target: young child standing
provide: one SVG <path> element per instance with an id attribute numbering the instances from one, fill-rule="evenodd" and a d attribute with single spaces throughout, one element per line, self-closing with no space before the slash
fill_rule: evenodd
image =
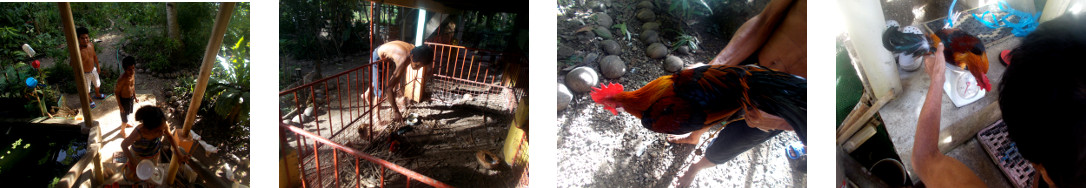
<path id="1" fill-rule="evenodd" d="M 122 61 L 122 65 L 124 69 L 124 73 L 118 78 L 114 93 L 116 94 L 116 98 L 119 106 L 122 123 L 120 132 L 122 137 L 126 137 L 125 128 L 134 127 L 128 123 L 128 117 L 133 111 L 133 104 L 139 101 L 135 97 L 134 81 L 135 67 L 135 61 L 133 57 L 129 56 L 124 58 Z"/>

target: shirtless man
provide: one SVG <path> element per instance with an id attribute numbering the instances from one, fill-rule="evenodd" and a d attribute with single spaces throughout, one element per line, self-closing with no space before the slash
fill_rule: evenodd
<path id="1" fill-rule="evenodd" d="M 1086 15 L 1064 14 L 1059 17 L 1042 23 L 1016 46 L 1010 54 L 1010 61 L 999 84 L 998 102 L 1008 136 L 1016 145 L 1018 153 L 1036 170 L 1033 177 L 1033 187 L 1083 187 L 1086 183 L 1086 139 L 1086 117 L 1081 115 L 1086 113 L 1086 77 L 1081 76 L 1081 70 L 1086 69 L 1086 64 L 1071 60 L 1080 58 L 1079 52 L 1086 51 L 1086 25 Z M 927 94 L 918 118 L 912 153 L 912 165 L 915 172 L 926 187 L 989 187 L 971 168 L 958 160 L 942 153 L 938 147 L 940 131 L 940 121 L 946 66 L 944 55 L 936 55 L 925 58 L 925 71 L 931 79 Z M 943 47 L 940 43 L 935 54 L 943 54 Z"/>
<path id="2" fill-rule="evenodd" d="M 773 0 L 758 14 L 743 24 L 735 33 L 726 47 L 709 64 L 714 65 L 727 65 L 758 64 L 769 68 L 806 78 L 806 19 L 806 0 Z M 781 118 L 759 111 L 762 118 L 741 120 L 731 123 L 717 137 L 727 139 L 717 139 L 706 148 L 706 156 L 691 166 L 678 180 L 678 187 L 688 187 L 700 170 L 726 162 L 782 132 L 788 130 L 801 134 L 801 138 L 805 138 L 806 130 L 805 125 L 792 127 Z M 704 129 L 695 131 L 685 136 L 669 136 L 668 141 L 681 144 L 698 144 L 701 135 L 707 131 L 712 126 L 708 126 Z"/>
<path id="3" fill-rule="evenodd" d="M 88 86 L 88 90 L 92 89 L 95 91 L 90 95 L 95 99 L 105 99 L 104 95 L 100 93 L 99 88 L 101 84 L 99 77 L 99 62 L 94 47 L 89 38 L 89 30 L 83 27 L 77 29 L 80 54 L 82 62 L 84 74 L 83 79 Z M 94 107 L 94 101 L 90 102 Z"/>
<path id="4" fill-rule="evenodd" d="M 376 101 L 380 98 L 388 100 L 395 99 L 391 102 L 393 113 L 398 121 L 403 119 L 399 106 L 403 103 L 402 91 L 405 79 L 405 75 L 409 67 L 413 69 L 425 68 L 430 69 L 432 65 L 433 52 L 431 48 L 425 45 L 417 47 L 411 44 L 401 41 L 392 41 L 381 45 L 376 48 L 371 55 L 371 62 L 376 62 L 380 60 L 392 60 L 394 68 L 388 83 L 382 87 L 379 83 L 379 74 L 381 71 L 378 66 L 372 66 L 373 75 L 372 77 L 371 86 L 361 97 L 371 104 L 379 104 L 383 101 Z M 370 117 L 376 122 L 380 122 L 380 117 L 375 113 Z M 373 97 L 374 92 L 381 97 Z M 375 92 L 372 88 L 378 88 Z M 411 64 L 404 64 L 409 61 Z"/>

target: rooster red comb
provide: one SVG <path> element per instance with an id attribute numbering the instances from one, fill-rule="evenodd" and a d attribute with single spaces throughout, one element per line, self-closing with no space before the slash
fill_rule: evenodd
<path id="1" fill-rule="evenodd" d="M 611 97 L 623 91 L 623 86 L 620 84 L 614 83 L 610 83 L 607 85 L 601 84 L 599 88 L 593 87 L 593 91 L 589 94 L 595 102 L 600 103 L 603 99 Z"/>
<path id="2" fill-rule="evenodd" d="M 603 102 L 619 93 L 623 92 L 623 85 L 615 83 L 611 83 L 608 85 L 601 84 L 600 88 L 593 87 L 593 91 L 589 94 L 595 102 L 604 106 L 604 108 L 608 110 L 617 115 L 617 112 L 613 103 L 607 102 Z"/>

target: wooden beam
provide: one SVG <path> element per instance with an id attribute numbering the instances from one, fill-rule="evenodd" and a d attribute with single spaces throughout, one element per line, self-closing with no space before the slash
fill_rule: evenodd
<path id="1" fill-rule="evenodd" d="M 89 128 L 98 126 L 91 113 L 88 83 L 84 79 L 84 72 L 78 42 L 78 38 L 71 10 L 70 3 L 60 2 L 58 7 L 61 18 L 69 53 L 70 67 L 72 65 L 77 85 L 77 94 L 80 96 L 81 106 L 84 118 L 84 125 Z M 96 166 L 93 171 L 96 182 L 102 182 L 104 178 L 101 170 L 102 164 L 97 150 L 93 150 L 91 153 Z M 96 141 L 102 141 L 100 131 L 93 131 L 98 134 L 94 135 Z M 101 145 L 98 143 L 89 143 L 96 144 Z"/>
<path id="2" fill-rule="evenodd" d="M 837 137 L 837 144 L 840 145 L 844 144 L 849 138 L 863 127 L 874 114 L 878 112 L 881 107 L 889 102 L 889 100 L 895 97 L 894 93 L 892 91 L 883 98 L 876 100 L 869 108 L 865 103 L 865 99 L 861 98 L 861 101 L 846 118 L 841 127 L 838 128 Z M 864 96 L 872 96 L 865 92 Z"/>
<path id="3" fill-rule="evenodd" d="M 208 81 L 213 67 L 214 67 L 217 54 L 222 45 L 222 41 L 234 9 L 236 2 L 225 2 L 220 4 L 219 10 L 215 19 L 210 38 L 205 50 L 198 78 L 185 119 L 182 129 L 174 131 L 174 135 L 180 137 L 177 139 L 190 139 L 191 135 L 188 134 L 193 126 L 195 118 L 203 99 Z M 176 173 L 180 164 L 178 158 L 183 157 L 178 152 L 174 152 L 168 170 L 166 178 L 166 185 L 175 180 Z"/>

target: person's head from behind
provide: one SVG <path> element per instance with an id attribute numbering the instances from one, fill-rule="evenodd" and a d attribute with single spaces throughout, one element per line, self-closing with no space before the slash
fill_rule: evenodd
<path id="1" fill-rule="evenodd" d="M 1020 45 L 1012 51 L 1010 64 L 1004 73 L 1000 87 L 999 104 L 1011 139 L 1015 142 L 1021 155 L 1036 166 L 1043 178 L 1036 182 L 1050 182 L 1058 187 L 1075 187 L 1086 186 L 1086 76 L 1082 73 L 1086 68 L 1086 63 L 1082 63 L 1081 53 L 1086 51 L 1086 20 L 1081 16 L 1066 15 L 1044 23 L 1024 39 Z"/>
<path id="2" fill-rule="evenodd" d="M 411 51 L 412 64 L 415 66 L 424 65 L 422 66 L 430 65 L 434 57 L 434 54 L 432 48 L 426 45 L 422 45 L 414 48 Z"/>
<path id="3" fill-rule="evenodd" d="M 136 64 L 134 57 L 130 56 L 126 57 L 122 60 L 122 65 L 124 69 L 126 72 L 130 72 L 134 71 L 135 67 L 134 65 Z"/>
<path id="4" fill-rule="evenodd" d="M 162 109 L 154 106 L 145 106 L 137 110 L 135 114 L 135 120 L 140 121 L 142 124 L 141 128 L 144 129 L 141 131 L 148 131 L 144 133 L 151 135 L 152 133 L 156 137 L 160 136 L 168 126 L 165 126 L 166 118 L 165 114 Z"/>
<path id="5" fill-rule="evenodd" d="M 84 48 L 87 47 L 90 42 L 89 31 L 86 27 L 80 27 L 76 29 L 76 32 L 80 48 Z"/>

